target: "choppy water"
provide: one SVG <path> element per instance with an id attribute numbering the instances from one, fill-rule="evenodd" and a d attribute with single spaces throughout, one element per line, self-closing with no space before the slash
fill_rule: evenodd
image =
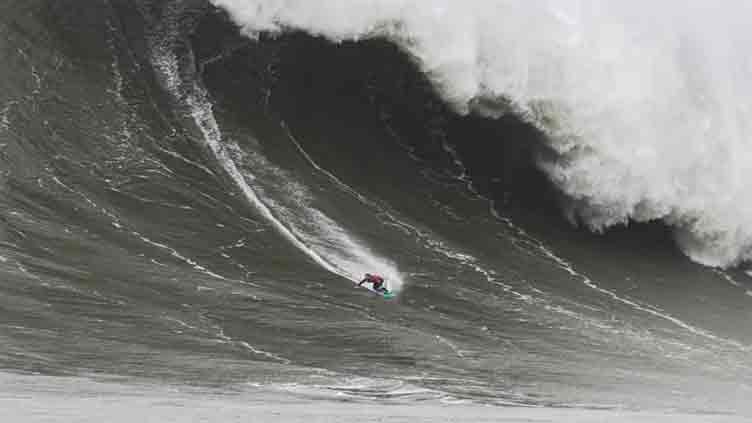
<path id="1" fill-rule="evenodd" d="M 459 115 L 436 95 L 432 84 L 396 46 L 380 39 L 336 44 L 301 33 L 251 39 L 239 34 L 225 14 L 204 1 L 32 1 L 0 8 L 0 357 L 4 384 L 0 394 L 12 419 L 93 421 L 104 410 L 127 419 L 167 416 L 233 421 L 249 414 L 269 417 L 277 405 L 288 412 L 275 421 L 353 416 L 480 421 L 623 418 L 668 421 L 742 419 L 749 414 L 752 331 L 749 327 L 752 281 L 742 269 L 720 270 L 695 264 L 682 255 L 661 223 L 633 225 L 598 235 L 568 225 L 559 207 L 564 195 L 538 167 L 540 157 L 551 153 L 541 133 L 513 115 L 496 119 Z M 382 271 L 399 296 L 390 302 L 354 285 L 361 274 Z M 297 405 L 300 401 L 317 409 L 316 415 Z"/>

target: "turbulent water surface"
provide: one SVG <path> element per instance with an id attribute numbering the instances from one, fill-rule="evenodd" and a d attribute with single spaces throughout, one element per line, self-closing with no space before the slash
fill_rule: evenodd
<path id="1" fill-rule="evenodd" d="M 67 421 L 197 419 L 285 421 L 368 421 L 391 416 L 392 421 L 710 421 L 741 420 L 752 415 L 747 399 L 752 392 L 752 278 L 744 271 L 752 246 L 752 203 L 745 175 L 752 166 L 752 63 L 747 3 L 673 2 L 517 1 L 29 0 L 0 6 L 0 397 L 4 418 L 19 421 L 55 417 Z M 397 297 L 388 301 L 355 285 L 366 271 L 382 273 Z"/>

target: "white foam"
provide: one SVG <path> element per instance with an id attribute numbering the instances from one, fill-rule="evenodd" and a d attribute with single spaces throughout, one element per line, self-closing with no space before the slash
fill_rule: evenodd
<path id="1" fill-rule="evenodd" d="M 552 145 L 566 160 L 542 162 L 541 166 L 572 200 L 571 214 L 596 231 L 625 221 L 662 219 L 677 228 L 677 239 L 685 252 L 699 262 L 711 265 L 727 265 L 752 256 L 752 200 L 746 180 L 752 168 L 752 34 L 745 19 L 752 11 L 750 2 L 730 0 L 720 4 L 702 0 L 653 2 L 645 0 L 605 3 L 598 0 L 529 0 L 524 2 L 491 0 L 321 0 L 211 0 L 227 10 L 248 35 L 255 36 L 260 32 L 299 29 L 335 40 L 387 37 L 412 54 L 449 102 L 461 112 L 471 111 L 479 98 L 494 99 L 502 96 L 511 101 L 513 110 L 551 135 Z"/>
<path id="2" fill-rule="evenodd" d="M 10 118 L 9 116 L 11 111 L 11 107 L 17 103 L 12 101 L 5 104 L 0 111 L 0 129 L 4 130 L 8 130 L 11 126 Z M 0 147 L 5 148 L 7 144 L 2 144 Z"/>

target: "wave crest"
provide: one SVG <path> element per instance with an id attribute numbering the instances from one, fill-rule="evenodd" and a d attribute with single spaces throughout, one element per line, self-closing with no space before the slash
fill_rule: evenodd
<path id="1" fill-rule="evenodd" d="M 327 1 L 211 0 L 215 5 L 226 9 L 247 35 L 296 29 L 338 41 L 378 37 L 390 39 L 411 54 L 447 102 L 459 112 L 489 114 L 487 106 L 502 97 L 512 110 L 545 132 L 558 157 L 541 159 L 540 166 L 571 200 L 570 214 L 595 231 L 626 222 L 661 219 L 676 228 L 676 238 L 683 251 L 695 260 L 708 265 L 731 265 L 752 257 L 752 206 L 745 177 L 752 168 L 752 101 L 752 37 L 741 17 L 750 15 L 752 6 L 741 1 L 725 2 L 723 8 L 698 0 L 655 3 L 644 1 L 606 5 L 594 0 L 506 2 L 478 0 L 464 2 L 400 0 L 331 0 Z"/>

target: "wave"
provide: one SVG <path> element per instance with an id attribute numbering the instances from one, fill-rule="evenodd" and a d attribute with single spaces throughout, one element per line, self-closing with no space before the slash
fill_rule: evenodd
<path id="1" fill-rule="evenodd" d="M 738 323 L 748 317 L 750 280 L 744 272 L 701 268 L 674 251 L 664 224 L 643 224 L 597 236 L 568 227 L 555 200 L 567 193 L 570 216 L 598 230 L 612 226 L 604 198 L 578 194 L 558 172 L 571 172 L 602 157 L 629 160 L 629 148 L 612 155 L 586 124 L 613 124 L 614 116 L 604 112 L 592 122 L 570 104 L 610 106 L 609 99 L 573 85 L 543 92 L 544 76 L 532 68 L 527 86 L 502 86 L 500 65 L 521 75 L 522 56 L 490 57 L 495 44 L 525 55 L 540 68 L 553 52 L 544 43 L 555 23 L 507 46 L 487 21 L 496 19 L 509 37 L 522 37 L 523 20 L 504 26 L 498 10 L 539 21 L 558 4 L 467 3 L 484 12 L 482 26 L 474 13 L 447 4 L 444 19 L 430 17 L 442 3 L 343 2 L 335 14 L 331 2 L 293 26 L 277 14 L 304 18 L 304 2 L 255 3 L 255 16 L 269 19 L 244 31 L 259 39 L 251 42 L 208 0 L 93 1 L 73 8 L 74 0 L 34 0 L 0 17 L 6 31 L 0 111 L 0 294 L 0 367 L 11 372 L 56 375 L 96 375 L 123 380 L 122 393 L 141 383 L 183 384 L 236 394 L 246 388 L 285 403 L 278 394 L 320 401 L 471 404 L 678 410 L 744 410 L 740 384 L 750 386 L 749 349 L 752 333 Z M 387 302 L 345 282 L 375 268 L 393 288 L 403 282 L 398 299 Z M 674 205 L 662 218 L 681 229 L 691 213 Z M 353 31 L 316 30 L 315 22 L 337 17 Z M 594 181 L 618 185 L 608 198 L 623 201 L 630 187 L 601 177 Z M 348 20 L 352 4 L 382 8 Z M 546 16 L 555 22 L 585 18 L 556 11 Z M 35 383 L 55 385 L 64 379 L 39 377 Z M 362 31 L 375 16 L 391 16 Z M 602 172 L 626 164 L 603 162 Z M 697 220 L 698 231 L 714 224 Z"/>
<path id="2" fill-rule="evenodd" d="M 752 5 L 740 1 L 726 2 L 722 8 L 704 1 L 649 3 L 645 1 L 605 5 L 596 1 L 551 1 L 505 2 L 478 0 L 460 3 L 445 1 L 328 1 L 212 0 L 213 4 L 226 10 L 247 36 L 301 30 L 336 41 L 386 38 L 410 54 L 447 103 L 459 113 L 496 117 L 512 113 L 539 128 L 556 154 L 539 158 L 538 165 L 567 197 L 566 210 L 571 220 L 598 232 L 613 226 L 660 219 L 674 228 L 678 244 L 694 261 L 713 266 L 728 266 L 752 258 L 752 206 L 745 177 L 752 164 L 752 124 L 750 47 L 751 35 L 741 17 L 752 11 Z"/>

